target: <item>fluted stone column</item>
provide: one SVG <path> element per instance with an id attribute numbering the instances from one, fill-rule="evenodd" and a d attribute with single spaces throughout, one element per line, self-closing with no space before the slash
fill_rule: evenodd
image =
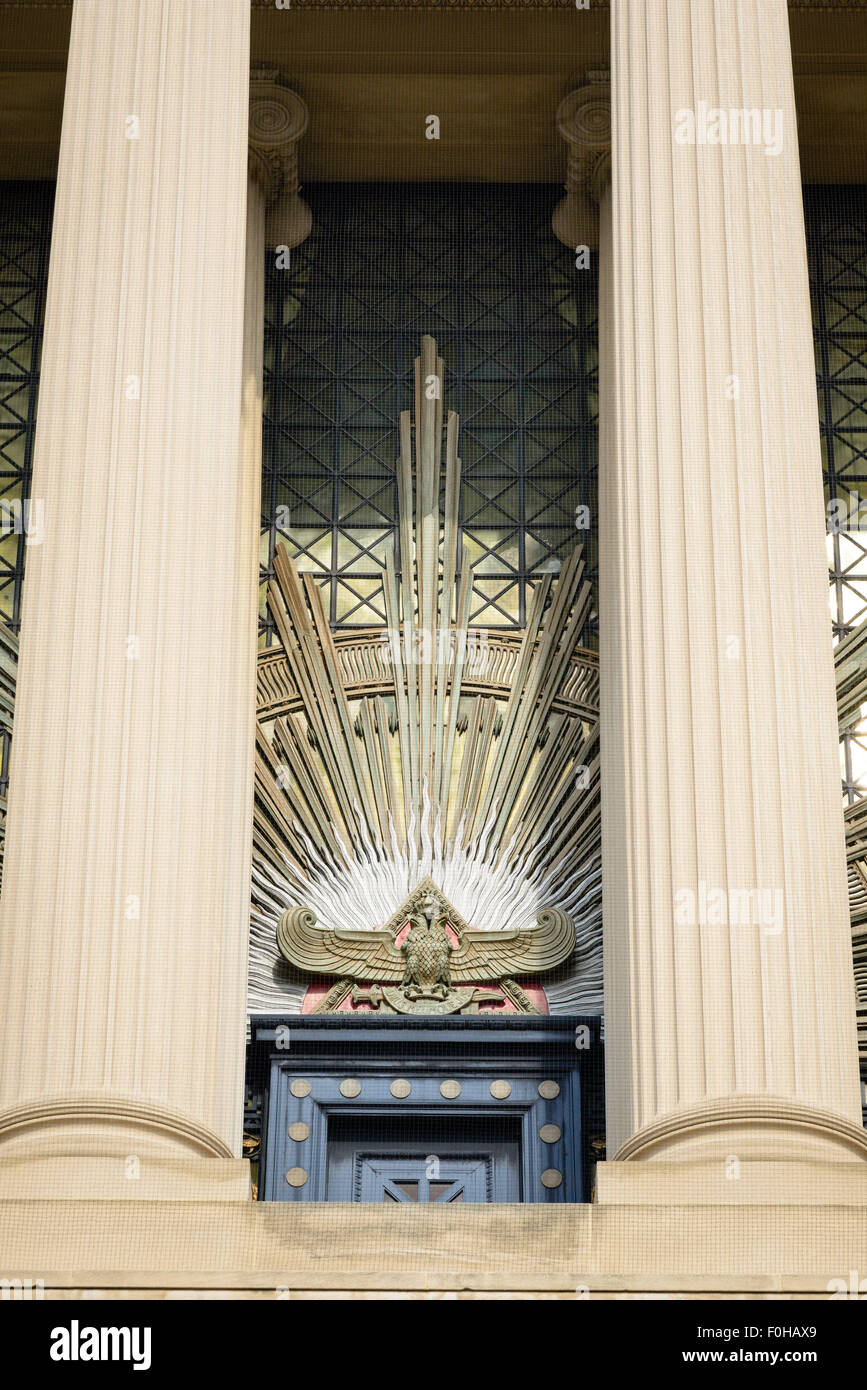
<path id="1" fill-rule="evenodd" d="M 45 500 L 45 544 L 30 550 L 25 596 L 0 929 L 0 1165 L 17 1155 L 238 1156 L 241 1143 L 252 782 L 256 489 L 239 462 L 244 317 L 250 0 L 76 0 L 72 22 L 46 316 L 33 494 Z"/>
<path id="2" fill-rule="evenodd" d="M 600 391 L 607 420 L 600 457 L 600 597 L 608 1155 L 620 1159 L 851 1159 L 867 1156 L 860 1120 L 854 1000 L 824 541 L 822 481 L 793 85 L 786 0 L 612 0 L 612 165 L 610 279 L 603 289 Z M 729 144 L 707 140 L 711 109 L 768 112 L 744 144 L 728 122 Z"/>

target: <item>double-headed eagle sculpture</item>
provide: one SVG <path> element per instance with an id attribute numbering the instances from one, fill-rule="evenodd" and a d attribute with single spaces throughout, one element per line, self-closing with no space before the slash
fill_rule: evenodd
<path id="1" fill-rule="evenodd" d="M 339 977 L 315 1011 L 330 1013 L 361 1003 L 385 1013 L 479 1013 L 480 1006 L 497 1007 L 509 1001 L 518 1012 L 539 1012 L 515 978 L 550 971 L 571 955 L 575 944 L 575 928 L 569 915 L 555 908 L 539 912 L 537 928 L 490 931 L 471 928 L 443 898 L 430 879 L 425 879 L 385 926 L 371 931 L 318 927 L 314 912 L 302 907 L 290 908 L 280 918 L 276 937 L 282 955 L 299 970 L 317 976 L 330 975 Z"/>

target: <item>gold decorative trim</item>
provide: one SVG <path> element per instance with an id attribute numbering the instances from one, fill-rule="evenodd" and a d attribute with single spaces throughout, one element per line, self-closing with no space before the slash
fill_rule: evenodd
<path id="1" fill-rule="evenodd" d="M 311 1012 L 315 1014 L 328 1014 L 339 1011 L 340 1006 L 349 994 L 353 987 L 353 980 L 349 978 L 344 978 L 337 981 L 319 1003 Z"/>
<path id="2" fill-rule="evenodd" d="M 549 1189 L 557 1189 L 562 1183 L 562 1175 L 560 1171 L 553 1168 L 544 1170 L 541 1176 L 541 1182 L 543 1186 Z"/>
<path id="3" fill-rule="evenodd" d="M 348 699 L 371 699 L 394 694 L 394 667 L 381 628 L 338 630 L 332 634 L 334 657 Z M 464 665 L 460 686 L 466 695 L 508 699 L 521 655 L 523 632 L 504 629 L 478 629 L 476 635 L 483 644 L 484 663 L 475 668 Z M 285 653 L 280 645 L 261 649 L 258 659 L 257 715 L 260 724 L 285 715 L 303 712 L 304 700 L 296 685 Z M 553 701 L 552 712 L 593 723 L 598 718 L 599 654 L 576 645 L 571 655 L 569 669 Z M 455 652 L 447 652 L 444 663 L 444 676 L 450 685 L 455 673 Z M 535 655 L 541 639 L 534 643 Z"/>

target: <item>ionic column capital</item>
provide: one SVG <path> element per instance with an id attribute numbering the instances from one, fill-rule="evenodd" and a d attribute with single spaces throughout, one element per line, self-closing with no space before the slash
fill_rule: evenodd
<path id="1" fill-rule="evenodd" d="M 568 161 L 565 185 L 566 197 L 557 205 L 552 218 L 553 229 L 557 238 L 572 248 L 582 244 L 598 245 L 598 206 L 610 182 L 611 168 L 611 115 L 609 74 L 606 69 L 587 73 L 587 83 L 567 95 L 560 104 L 556 117 L 558 132 L 568 145 Z"/>
<path id="2" fill-rule="evenodd" d="M 277 69 L 254 69 L 251 74 L 248 148 L 250 173 L 261 193 L 267 210 L 266 225 L 266 240 L 269 245 L 297 246 L 308 236 L 312 225 L 312 215 L 308 206 L 299 196 L 298 143 L 307 130 L 309 117 L 306 105 L 300 96 L 282 83 Z"/>

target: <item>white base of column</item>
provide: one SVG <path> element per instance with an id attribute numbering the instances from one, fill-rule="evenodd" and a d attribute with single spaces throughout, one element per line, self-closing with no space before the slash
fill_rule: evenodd
<path id="1" fill-rule="evenodd" d="M 671 1206 L 706 1206 L 741 1205 L 858 1207 L 867 1213 L 867 1162 L 785 1161 L 770 1162 L 741 1160 L 734 1153 L 724 1162 L 656 1162 L 652 1163 L 604 1162 L 597 1165 L 595 1202 L 602 1206 L 656 1205 Z"/>
<path id="2" fill-rule="evenodd" d="M 131 1152 L 124 1157 L 25 1157 L 0 1159 L 0 1201 L 71 1201 L 252 1202 L 250 1163 L 245 1159 L 226 1159 L 192 1156 L 186 1159 L 143 1157 Z"/>

